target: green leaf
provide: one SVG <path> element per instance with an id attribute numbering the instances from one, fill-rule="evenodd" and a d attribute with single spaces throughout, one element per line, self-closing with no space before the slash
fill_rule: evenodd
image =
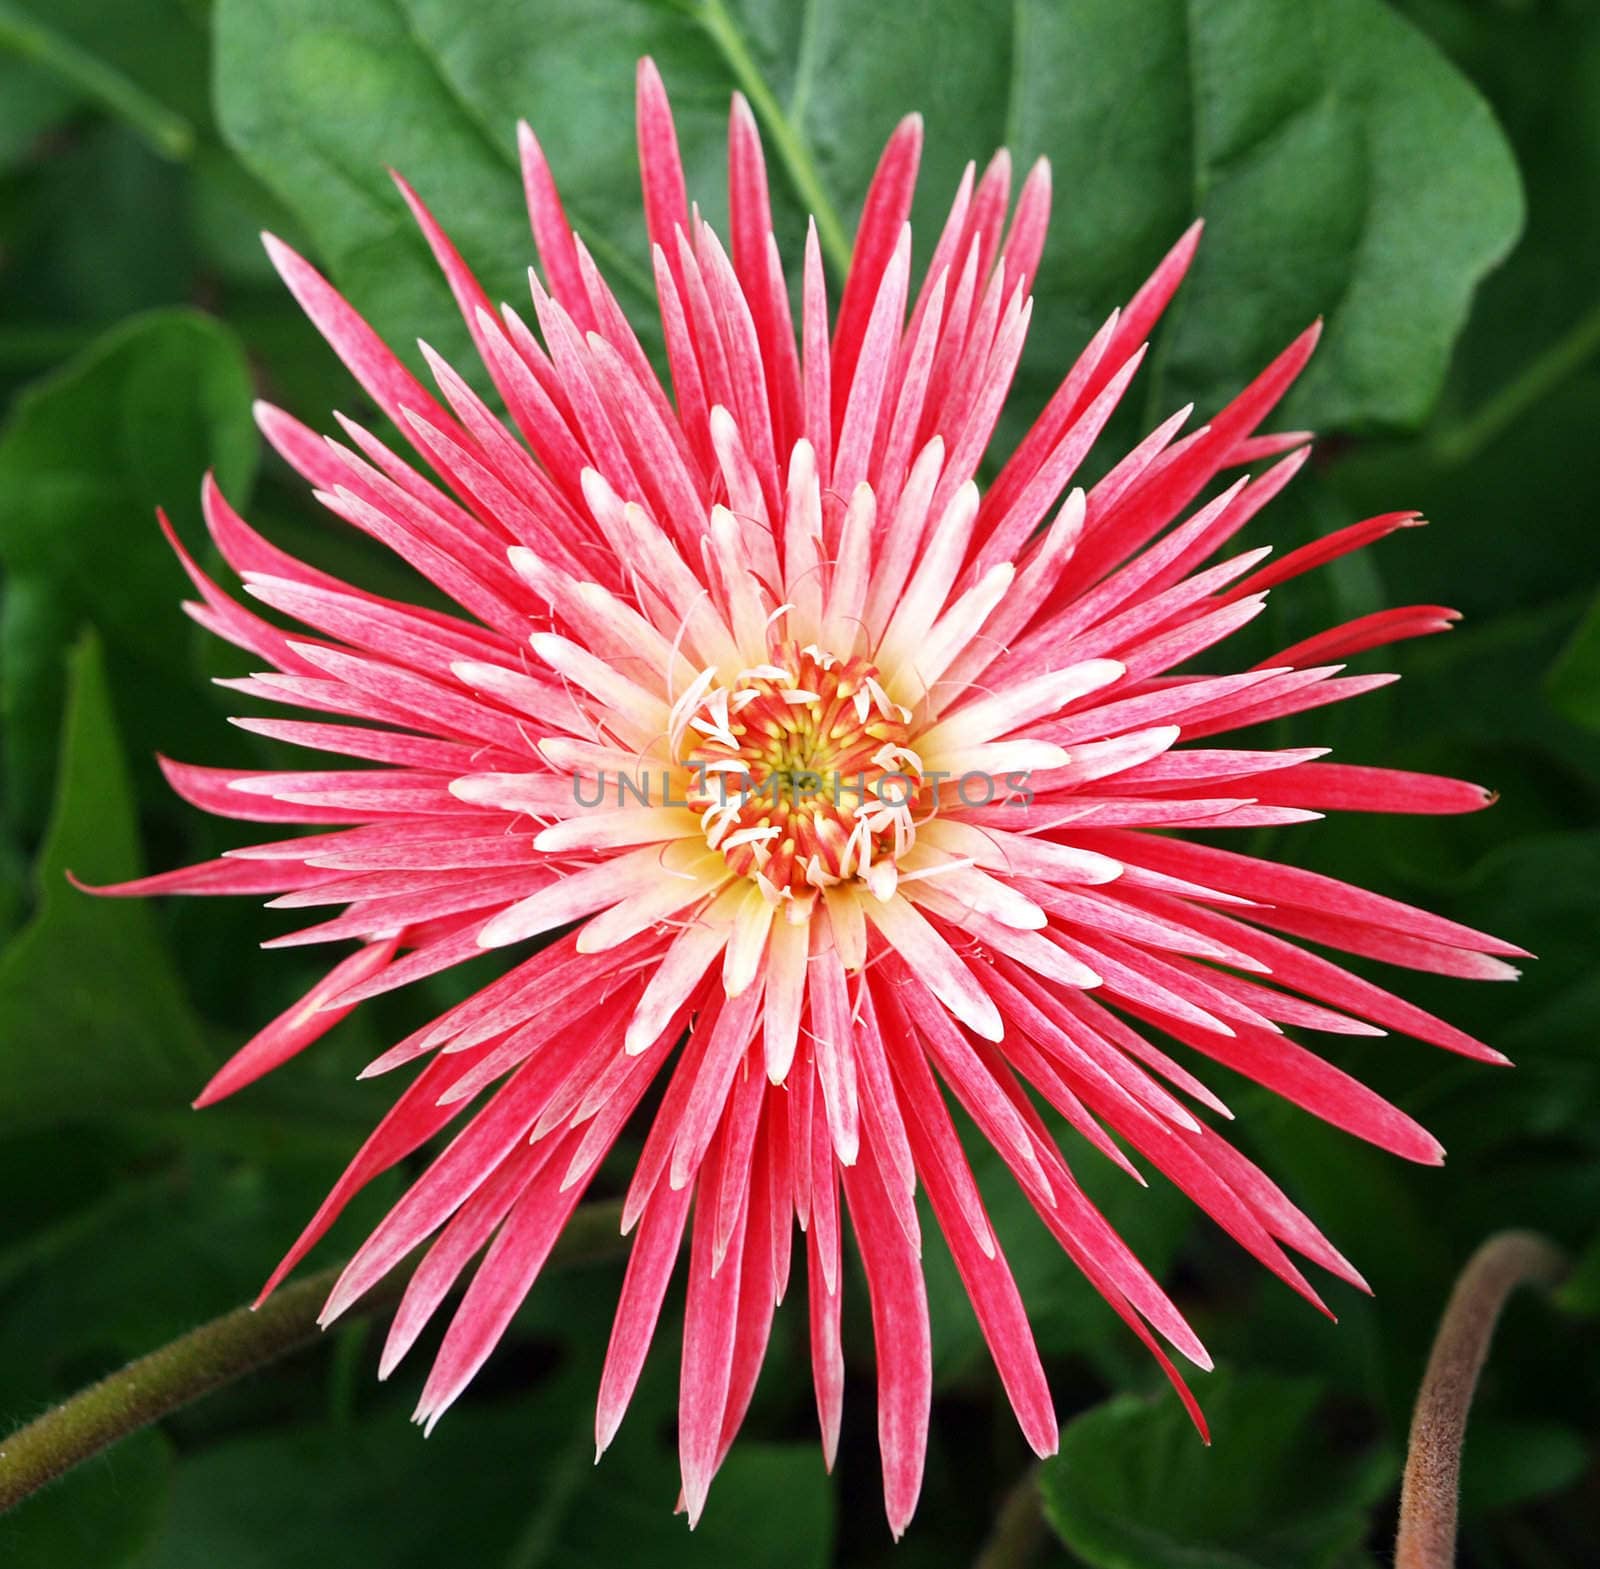
<path id="1" fill-rule="evenodd" d="M 0 357 L 9 365 L 37 374 L 91 343 L 94 332 L 137 310 L 173 307 L 194 298 L 200 287 L 188 232 L 187 193 L 184 168 L 152 152 L 146 142 L 120 121 L 79 117 L 67 132 L 43 140 L 25 176 L 12 182 L 4 272 L 7 292 L 7 328 L 0 340 Z"/>
<path id="2" fill-rule="evenodd" d="M 659 1450 L 655 1464 L 641 1474 L 620 1455 L 605 1457 L 568 1512 L 565 1526 L 545 1553 L 524 1559 L 517 1569 L 584 1569 L 588 1565 L 632 1562 L 668 1568 L 737 1563 L 741 1569 L 822 1569 L 832 1561 L 834 1499 L 816 1443 L 764 1444 L 744 1437 L 735 1445 L 713 1485 L 706 1512 L 692 1537 L 682 1517 L 671 1514 L 666 1495 L 677 1488 L 675 1459 Z M 583 1438 L 588 1439 L 588 1404 L 579 1403 Z"/>
<path id="3" fill-rule="evenodd" d="M 1461 1490 L 1463 1515 L 1471 1516 L 1512 1508 L 1530 1499 L 1546 1496 L 1576 1483 L 1589 1467 L 1589 1446 L 1581 1432 L 1556 1423 L 1521 1420 L 1474 1421 L 1462 1454 Z"/>
<path id="4" fill-rule="evenodd" d="M 56 734 L 62 713 L 66 682 L 64 656 L 79 622 L 66 598 L 50 580 L 40 575 L 19 575 L 6 582 L 0 602 L 0 719 L 3 723 L 5 775 L 7 794 L 5 815 L 14 829 L 33 828 L 44 818 L 54 766 Z"/>
<path id="5" fill-rule="evenodd" d="M 1596 599 L 1548 675 L 1547 688 L 1551 703 L 1573 722 L 1594 730 L 1600 730 L 1600 599 Z"/>
<path id="6" fill-rule="evenodd" d="M 0 1520 L 0 1555 L 6 1563 L 41 1569 L 74 1569 L 92 1565 L 96 1569 L 122 1569 L 156 1535 L 165 1514 L 172 1469 L 172 1447 L 158 1431 L 147 1431 L 135 1435 L 27 1500 Z"/>
<path id="7" fill-rule="evenodd" d="M 1566 1311 L 1585 1319 L 1600 1319 L 1600 1235 L 1596 1235 L 1584 1248 L 1574 1262 L 1571 1274 L 1555 1293 L 1556 1303 Z"/>
<path id="8" fill-rule="evenodd" d="M 242 350 L 228 329 L 197 313 L 181 310 L 151 313 L 123 324 L 58 373 L 19 396 L 0 442 L 0 558 L 10 579 L 0 634 L 0 709 L 6 721 L 6 791 L 11 812 L 26 825 L 36 825 L 52 768 L 63 659 L 70 639 L 85 620 L 101 631 L 116 674 L 140 667 L 140 678 L 126 682 L 128 700 L 165 715 L 205 700 L 191 676 L 188 638 L 177 605 L 185 583 L 154 523 L 154 509 L 163 504 L 197 549 L 199 481 L 211 465 L 230 494 L 242 494 L 254 470 L 257 443 L 250 417 L 250 382 Z"/>
<path id="9" fill-rule="evenodd" d="M 1319 0 L 1289 8 L 1268 0 L 968 4 L 945 0 L 922 6 L 917 27 L 872 0 L 817 0 L 796 9 L 726 0 L 554 0 L 461 9 L 441 0 L 219 0 L 218 115 L 230 144 L 301 219 L 342 286 L 403 351 L 419 332 L 447 351 L 462 347 L 462 328 L 383 169 L 400 167 L 434 207 L 492 293 L 518 301 L 530 249 L 514 167 L 514 119 L 525 114 L 540 132 L 576 223 L 631 307 L 649 295 L 634 156 L 631 99 L 635 58 L 656 54 L 675 102 L 691 189 L 715 219 L 720 212 L 727 95 L 742 87 L 766 125 L 779 238 L 793 259 L 803 211 L 815 209 L 836 266 L 881 144 L 901 114 L 920 108 L 929 126 L 917 230 L 926 253 L 964 162 L 1006 139 L 1022 159 L 1048 153 L 1055 165 L 1057 220 L 1037 286 L 1039 309 L 1027 395 L 1040 394 L 1096 322 L 1131 289 L 1198 211 L 1210 219 L 1209 238 L 1163 352 L 1152 398 L 1162 411 L 1192 395 L 1209 405 L 1233 389 L 1320 311 L 1329 315 L 1329 337 L 1292 410 L 1327 425 L 1416 424 L 1432 405 L 1476 282 L 1506 253 L 1522 221 L 1517 170 L 1484 102 L 1425 39 L 1376 0 Z"/>
<path id="10" fill-rule="evenodd" d="M 180 519 L 196 515 L 199 481 L 206 466 L 215 465 L 225 490 L 243 490 L 254 468 L 257 446 L 249 416 L 250 381 L 241 350 L 228 328 L 193 311 L 162 311 L 127 321 L 68 367 L 20 396 L 0 446 L 0 552 L 10 573 L 47 577 L 110 636 L 154 659 L 174 659 L 172 623 L 151 618 L 152 607 L 171 602 L 171 559 L 153 538 L 153 508 L 163 504 Z"/>
<path id="11" fill-rule="evenodd" d="M 67 884 L 67 871 L 99 883 L 138 874 L 135 826 L 98 646 L 90 639 L 73 654 L 64 746 L 54 812 L 35 871 L 39 903 L 31 921 L 0 956 L 0 1131 L 72 1117 L 94 1117 L 130 1105 L 168 1104 L 198 1083 L 208 1064 L 193 1017 L 160 943 L 150 909 L 139 902 L 94 899 Z"/>
<path id="12" fill-rule="evenodd" d="M 1041 1356 L 1084 1355 L 1101 1371 L 1121 1377 L 1154 1372 L 1142 1348 L 1038 1218 L 1029 1201 L 994 1147 L 962 1117 L 959 1124 L 970 1163 L 1024 1302 Z M 1152 1185 L 1144 1188 L 1089 1148 L 1069 1129 L 1057 1123 L 1056 1133 L 1085 1194 L 1156 1278 L 1165 1278 L 1176 1250 L 1196 1221 L 1193 1205 L 1159 1174 L 1146 1171 Z M 964 1285 L 930 1212 L 923 1208 L 924 1264 L 932 1318 L 936 1376 L 942 1384 L 973 1376 L 993 1379 L 992 1362 Z"/>
<path id="13" fill-rule="evenodd" d="M 1593 1070 L 1593 1024 L 1600 983 L 1593 961 L 1592 919 L 1595 887 L 1600 875 L 1600 830 L 1524 836 L 1491 854 L 1476 871 L 1457 907 L 1465 920 L 1498 921 L 1502 929 L 1538 940 L 1538 962 L 1530 965 L 1516 991 L 1502 987 L 1478 1003 L 1479 1020 L 1493 1020 L 1499 1042 L 1533 1077 L 1560 1055 Z M 1562 1124 L 1593 1135 L 1588 1101 L 1573 1095 L 1562 1111 Z M 1491 1087 L 1481 1104 L 1492 1105 L 1495 1098 Z"/>
<path id="14" fill-rule="evenodd" d="M 138 1561 L 139 1569 L 275 1569 L 282 1564 L 320 1562 L 336 1542 L 340 1561 L 407 1569 L 450 1563 L 508 1569 L 582 1569 L 589 1565 L 636 1563 L 661 1568 L 736 1563 L 743 1569 L 821 1569 L 829 1560 L 833 1506 L 814 1446 L 740 1443 L 717 1478 L 704 1519 L 693 1534 L 671 1508 L 677 1477 L 669 1450 L 658 1444 L 595 1464 L 587 1383 L 592 1370 L 570 1366 L 543 1381 L 530 1399 L 477 1406 L 468 1419 L 453 1416 L 426 1440 L 393 1409 L 356 1424 L 254 1435 L 206 1449 L 179 1468 L 168 1532 Z"/>
<path id="15" fill-rule="evenodd" d="M 39 138 L 58 126 L 73 110 L 78 100 L 74 90 L 39 67 L 14 56 L 0 55 L 0 170 L 7 171 L 24 162 Z"/>
<path id="16" fill-rule="evenodd" d="M 1313 1380 L 1218 1373 L 1198 1389 L 1212 1427 L 1212 1445 L 1202 1445 L 1176 1401 L 1119 1397 L 1075 1420 L 1063 1432 L 1059 1458 L 1045 1464 L 1039 1478 L 1047 1516 L 1071 1550 L 1094 1569 L 1322 1569 L 1346 1563 L 1367 1529 L 1366 1510 L 1383 1492 L 1395 1474 L 1392 1455 L 1341 1444 L 1320 1411 L 1319 1387 Z"/>

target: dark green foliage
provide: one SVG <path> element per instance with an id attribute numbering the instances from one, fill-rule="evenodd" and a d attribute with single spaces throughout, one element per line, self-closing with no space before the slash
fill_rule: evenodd
<path id="1" fill-rule="evenodd" d="M 692 190 L 720 224 L 728 92 L 742 86 L 764 120 L 780 240 L 792 256 L 814 208 L 836 277 L 881 140 L 909 109 L 928 119 L 917 237 L 924 258 L 964 162 L 1001 144 L 1054 163 L 1055 213 L 1012 435 L 1094 328 L 1198 213 L 1209 234 L 1116 433 L 1130 437 L 1190 398 L 1203 418 L 1312 317 L 1327 317 L 1324 346 L 1282 419 L 1324 433 L 1317 460 L 1251 534 L 1283 549 L 1372 512 L 1419 506 L 1433 523 L 1278 592 L 1251 659 L 1339 619 L 1414 600 L 1459 605 L 1469 619 L 1451 635 L 1380 656 L 1405 682 L 1272 738 L 1335 744 L 1342 759 L 1459 773 L 1502 791 L 1496 810 L 1467 819 L 1346 818 L 1261 838 L 1258 847 L 1491 928 L 1541 955 L 1516 988 L 1398 976 L 1395 986 L 1512 1054 L 1515 1071 L 1491 1070 L 1400 1039 L 1332 1041 L 1329 1053 L 1426 1122 L 1450 1150 L 1444 1171 L 1405 1169 L 1216 1072 L 1242 1140 L 1369 1276 L 1376 1299 L 1332 1287 L 1333 1326 L 1266 1277 L 1160 1181 L 1140 1191 L 1088 1151 L 1073 1153 L 1086 1185 L 1172 1289 L 1226 1370 L 1194 1381 L 1216 1436 L 1204 1449 L 1152 1366 L 1061 1256 L 984 1152 L 974 1162 L 1034 1318 L 1063 1419 L 1062 1456 L 1041 1472 L 1052 1536 L 1033 1561 L 1123 1569 L 1346 1569 L 1387 1561 L 1398 1459 L 1433 1324 L 1461 1262 L 1495 1228 L 1543 1229 L 1581 1260 L 1557 1301 L 1514 1304 L 1481 1391 L 1463 1484 L 1464 1565 L 1541 1569 L 1593 1561 L 1600 1373 L 1600 981 L 1600 611 L 1597 607 L 1600 175 L 1600 9 L 1581 0 L 191 0 L 0 1 L 0 720 L 0 1428 L 251 1294 L 392 1094 L 354 1070 L 456 993 L 447 978 L 365 1009 L 272 1081 L 201 1117 L 185 1107 L 214 1064 L 315 978 L 315 959 L 254 949 L 285 924 L 243 902 L 151 906 L 87 900 L 62 875 L 99 883 L 214 855 L 241 836 L 171 801 L 151 754 L 249 766 L 286 756 L 230 728 L 211 677 L 248 668 L 181 618 L 187 584 L 153 524 L 158 503 L 194 549 L 204 469 L 280 544 L 396 594 L 415 586 L 320 514 L 279 464 L 258 465 L 248 401 L 265 395 L 325 429 L 331 408 L 370 412 L 266 269 L 254 232 L 267 226 L 308 250 L 414 363 L 418 335 L 465 362 L 465 334 L 384 166 L 406 172 L 495 295 L 522 303 L 531 248 L 515 170 L 515 119 L 537 125 L 577 224 L 654 348 L 632 128 L 633 60 L 654 53 L 674 96 Z M 428 1443 L 404 1421 L 421 1381 L 412 1363 L 376 1384 L 377 1328 L 358 1325 L 129 1442 L 0 1522 L 0 1561 L 27 1569 L 265 1569 L 269 1566 L 938 1566 L 972 1561 L 1028 1464 L 950 1261 L 927 1225 L 938 1383 L 927 1487 L 912 1532 L 892 1550 L 880 1514 L 865 1293 L 851 1280 L 845 1441 L 831 1482 L 815 1449 L 799 1281 L 782 1311 L 751 1417 L 693 1537 L 674 1514 L 675 1306 L 617 1447 L 592 1470 L 592 1398 L 620 1269 L 601 1264 L 542 1283 L 480 1382 Z M 323 1251 L 349 1250 L 395 1194 L 382 1184 Z"/>

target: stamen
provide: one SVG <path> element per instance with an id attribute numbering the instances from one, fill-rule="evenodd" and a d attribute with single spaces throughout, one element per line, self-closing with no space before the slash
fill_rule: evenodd
<path id="1" fill-rule="evenodd" d="M 817 890 L 859 877 L 881 898 L 890 897 L 898 880 L 897 862 L 913 845 L 919 812 L 931 811 L 933 793 L 924 786 L 922 757 L 907 744 L 910 712 L 887 696 L 874 667 L 864 658 L 843 659 L 813 644 L 802 648 L 774 639 L 768 660 L 740 670 L 728 687 L 716 686 L 711 672 L 703 672 L 672 711 L 673 752 L 695 778 L 687 803 L 702 816 L 708 845 L 722 852 L 731 870 L 755 880 L 768 898 L 809 903 Z"/>

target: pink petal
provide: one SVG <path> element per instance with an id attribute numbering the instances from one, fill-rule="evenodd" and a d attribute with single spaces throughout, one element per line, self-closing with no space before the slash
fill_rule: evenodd
<path id="1" fill-rule="evenodd" d="M 197 1109 L 217 1102 L 278 1067 L 319 1039 L 350 1012 L 354 1004 L 329 1009 L 326 1001 L 382 970 L 395 953 L 399 939 L 392 937 L 369 944 L 336 965 L 302 1000 L 260 1031 L 213 1076 L 193 1103 Z"/>
<path id="2" fill-rule="evenodd" d="M 923 139 L 921 115 L 912 114 L 901 120 L 884 149 L 863 205 L 833 339 L 832 374 L 835 425 L 841 420 L 874 300 L 910 211 Z"/>
<path id="3" fill-rule="evenodd" d="M 892 1533 L 898 1540 L 911 1520 L 921 1487 L 927 1443 L 932 1386 L 931 1343 L 926 1295 L 921 1268 L 891 1210 L 870 1144 L 865 1146 L 858 1164 L 842 1171 L 846 1196 L 867 1279 L 877 1357 L 879 1446 L 882 1460 L 886 1511 Z"/>
<path id="4" fill-rule="evenodd" d="M 841 1427 L 845 1372 L 840 1336 L 842 1305 L 842 1278 L 836 1253 L 830 1267 L 824 1264 L 819 1252 L 822 1242 L 815 1228 L 807 1236 L 810 1352 L 825 1466 L 831 1473 L 836 1458 Z M 836 1248 L 838 1239 L 836 1231 L 828 1241 Z M 835 1284 L 828 1283 L 830 1273 Z"/>
<path id="5" fill-rule="evenodd" d="M 561 1192 L 556 1182 L 563 1167 L 559 1157 L 563 1144 L 557 1143 L 551 1157 L 522 1194 L 489 1249 L 455 1315 L 424 1388 L 415 1416 L 429 1432 L 487 1359 L 540 1272 L 565 1223 L 583 1196 L 582 1186 Z"/>
<path id="6" fill-rule="evenodd" d="M 659 72 L 653 60 L 646 56 L 638 64 L 636 86 L 637 136 L 646 219 L 651 241 L 672 254 L 671 238 L 675 229 L 688 227 L 688 206 L 673 117 Z"/>
<path id="7" fill-rule="evenodd" d="M 676 1261 L 693 1190 L 657 1187 L 643 1208 L 636 1239 L 631 1251 L 602 1374 L 596 1414 L 596 1456 L 609 1447 L 632 1397 L 659 1318 L 662 1303 Z"/>
<path id="8" fill-rule="evenodd" d="M 711 1148 L 702 1171 L 702 1201 L 696 1205 L 691 1246 L 680 1381 L 678 1443 L 685 1504 L 691 1529 L 698 1521 L 717 1462 L 719 1443 L 732 1375 L 744 1249 L 742 1228 L 735 1236 L 719 1270 L 712 1267 L 716 1205 L 710 1200 L 720 1180 L 723 1155 L 720 1138 Z"/>

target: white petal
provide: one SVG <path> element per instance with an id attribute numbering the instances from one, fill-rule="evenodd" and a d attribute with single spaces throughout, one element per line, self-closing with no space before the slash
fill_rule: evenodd
<path id="1" fill-rule="evenodd" d="M 697 921 L 685 927 L 668 947 L 637 1006 L 624 1035 L 624 1051 L 630 1056 L 640 1055 L 656 1041 L 679 1006 L 689 997 L 727 942 L 732 930 L 732 918 L 745 893 L 743 886 L 729 886 Z"/>
<path id="2" fill-rule="evenodd" d="M 723 976 L 725 992 L 730 997 L 738 996 L 752 984 L 760 972 L 775 908 L 752 883 L 739 907 L 725 954 Z"/>
<path id="3" fill-rule="evenodd" d="M 766 1069 L 770 1083 L 781 1084 L 786 1080 L 797 1048 L 800 1018 L 806 990 L 807 959 L 810 936 L 809 928 L 782 921 L 773 924 L 769 941 L 764 1024 L 764 1045 Z"/>
<path id="4" fill-rule="evenodd" d="M 552 853 L 565 851 L 615 848 L 703 836 L 701 819 L 685 808 L 641 806 L 617 810 L 581 812 L 541 831 L 533 840 L 535 850 Z"/>
<path id="5" fill-rule="evenodd" d="M 866 915 L 926 986 L 952 1014 L 984 1038 L 995 1042 L 1003 1038 L 1004 1026 L 993 1000 L 944 938 L 903 895 L 884 903 L 866 905 Z"/>
<path id="6" fill-rule="evenodd" d="M 1071 702 L 1109 685 L 1124 676 L 1126 667 L 1116 660 L 1097 659 L 1079 662 L 1026 680 L 1009 690 L 981 696 L 949 714 L 918 740 L 924 749 L 965 746 L 994 739 L 1053 714 Z"/>
<path id="7" fill-rule="evenodd" d="M 639 891 L 653 866 L 659 868 L 659 850 L 648 846 L 565 877 L 502 911 L 478 934 L 477 945 L 482 948 L 498 947 L 549 931 L 618 902 Z"/>

